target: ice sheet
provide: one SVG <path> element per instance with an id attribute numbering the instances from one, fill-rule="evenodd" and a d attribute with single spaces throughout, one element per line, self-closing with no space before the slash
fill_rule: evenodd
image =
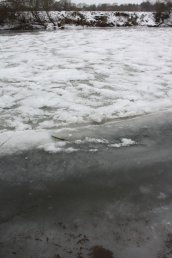
<path id="1" fill-rule="evenodd" d="M 1 35 L 0 40 L 1 49 L 0 52 L 0 132 L 34 130 L 54 130 L 66 127 L 75 127 L 86 124 L 101 124 L 116 119 L 160 111 L 171 108 L 172 104 L 172 65 L 171 46 L 172 30 L 169 28 L 134 28 L 116 28 L 111 29 L 79 29 L 81 30 L 70 29 L 62 31 L 10 34 Z"/>

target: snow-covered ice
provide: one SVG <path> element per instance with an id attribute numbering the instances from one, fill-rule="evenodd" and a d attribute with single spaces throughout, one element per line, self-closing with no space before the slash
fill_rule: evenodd
<path id="1" fill-rule="evenodd" d="M 9 154 L 20 151 L 24 151 L 29 149 L 36 148 L 43 145 L 45 146 L 48 144 L 49 146 L 52 142 L 51 136 L 45 131 L 35 130 L 28 130 L 26 131 L 11 131 L 1 132 L 0 135 L 0 155 L 5 154 Z"/>
<path id="2" fill-rule="evenodd" d="M 160 111 L 171 108 L 172 106 L 172 63 L 171 46 L 172 30 L 169 28 L 113 28 L 111 29 L 68 29 L 63 31 L 8 34 L 1 34 L 0 39 L 0 131 L 1 135 L 10 131 L 43 130 L 55 130 L 61 128 L 67 127 L 71 128 L 86 124 L 97 124 L 115 120 L 116 119 Z"/>
<path id="3" fill-rule="evenodd" d="M 102 139 L 96 138 L 85 137 L 84 139 L 80 139 L 75 141 L 76 144 L 93 143 L 106 144 L 110 142 L 106 139 Z"/>
<path id="4" fill-rule="evenodd" d="M 109 147 L 118 148 L 123 147 L 127 147 L 138 144 L 133 140 L 128 138 L 122 138 L 120 142 L 119 143 L 109 144 Z"/>

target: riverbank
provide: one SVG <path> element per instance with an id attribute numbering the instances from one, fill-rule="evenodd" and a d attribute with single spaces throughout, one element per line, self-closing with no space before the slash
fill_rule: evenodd
<path id="1" fill-rule="evenodd" d="M 21 12 L 16 14 L 12 21 L 6 19 L 0 26 L 0 30 L 41 30 L 59 29 L 57 28 L 63 29 L 67 26 L 95 27 L 120 27 L 143 26 L 147 26 L 156 27 L 163 26 L 167 27 L 172 26 L 172 15 L 162 14 L 157 16 L 157 13 L 147 12 L 113 12 L 87 11 L 63 11 L 59 12 L 58 11 L 54 12 L 35 12 L 37 13 L 29 12 Z"/>

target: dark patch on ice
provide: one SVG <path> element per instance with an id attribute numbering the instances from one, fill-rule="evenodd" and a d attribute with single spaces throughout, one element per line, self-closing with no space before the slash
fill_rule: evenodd
<path id="1" fill-rule="evenodd" d="M 53 257 L 54 258 L 60 258 L 62 257 L 58 254 Z"/>
<path id="2" fill-rule="evenodd" d="M 66 229 L 66 225 L 61 222 L 59 222 L 58 224 L 64 231 Z"/>
<path id="3" fill-rule="evenodd" d="M 171 255 L 172 253 L 172 233 L 168 233 L 167 238 L 165 243 L 168 250 Z"/>
<path id="4" fill-rule="evenodd" d="M 159 253 L 158 258 L 167 258 L 171 257 L 172 253 L 172 233 L 168 233 L 165 240 L 164 245 L 164 246 L 161 252 Z"/>
<path id="5" fill-rule="evenodd" d="M 110 250 L 103 248 L 105 247 L 99 246 L 95 246 L 91 248 L 90 251 L 90 255 L 89 253 L 90 258 L 114 258 L 113 254 Z"/>

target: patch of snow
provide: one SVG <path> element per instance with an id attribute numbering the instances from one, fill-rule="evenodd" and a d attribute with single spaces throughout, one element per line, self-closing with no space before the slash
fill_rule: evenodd
<path id="1" fill-rule="evenodd" d="M 48 152 L 51 153 L 62 153 L 60 152 L 70 153 L 79 151 L 80 150 L 72 147 L 65 147 L 66 144 L 63 142 L 54 142 L 56 143 L 52 142 L 54 143 L 49 144 L 51 143 L 48 144 L 40 145 L 38 148 Z"/>
<path id="2" fill-rule="evenodd" d="M 120 143 L 111 144 L 107 145 L 110 147 L 117 148 L 123 147 L 127 147 L 138 144 L 134 141 L 134 140 L 126 138 L 122 138 Z"/>
<path id="3" fill-rule="evenodd" d="M 69 153 L 76 152 L 80 150 L 72 147 L 69 147 L 65 149 L 64 152 Z"/>
<path id="4" fill-rule="evenodd" d="M 0 135 L 0 155 L 7 154 L 16 153 L 14 152 L 29 150 L 27 149 L 37 148 L 39 145 L 44 144 L 50 144 L 51 140 L 51 138 L 48 132 L 46 131 L 32 130 L 28 130 L 26 131 L 15 131 L 1 132 Z"/>
<path id="5" fill-rule="evenodd" d="M 163 199 L 167 198 L 167 195 L 165 193 L 161 192 L 160 192 L 158 196 L 158 199 Z"/>
<path id="6" fill-rule="evenodd" d="M 101 139 L 88 137 L 83 138 L 85 139 L 80 139 L 75 141 L 76 144 L 93 143 L 106 144 L 109 142 L 109 141 L 105 139 Z"/>
<path id="7" fill-rule="evenodd" d="M 139 189 L 142 194 L 150 194 L 152 191 L 151 187 L 149 186 L 140 186 Z"/>
<path id="8" fill-rule="evenodd" d="M 88 151 L 93 152 L 97 152 L 99 150 L 97 149 L 91 149 Z"/>

